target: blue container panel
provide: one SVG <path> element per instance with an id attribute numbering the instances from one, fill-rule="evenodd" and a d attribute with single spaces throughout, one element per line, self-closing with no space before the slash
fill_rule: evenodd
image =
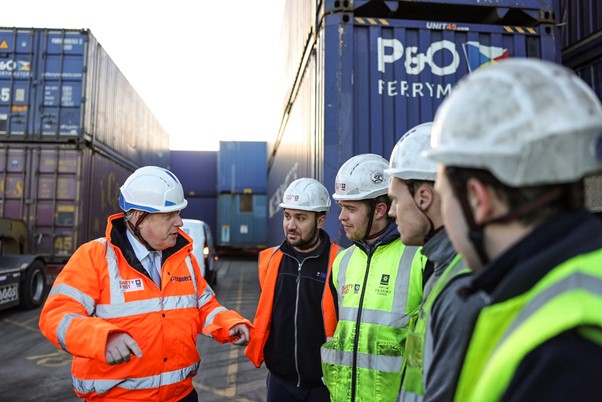
<path id="1" fill-rule="evenodd" d="M 598 0 L 560 0 L 561 16 L 561 35 L 562 47 L 566 48 L 580 41 L 602 29 L 602 3 Z"/>
<path id="2" fill-rule="evenodd" d="M 217 189 L 218 193 L 244 193 L 249 192 L 259 194 L 265 194 L 267 191 L 267 142 L 262 142 L 220 141 L 218 156 L 218 168 L 217 175 L 218 185 Z"/>
<path id="3" fill-rule="evenodd" d="M 181 211 L 181 218 L 198 219 L 207 223 L 210 227 L 213 235 L 213 239 L 217 239 L 216 234 L 217 236 L 217 196 L 215 195 L 212 197 L 194 197 L 186 196 L 188 203 L 187 207 Z"/>
<path id="4" fill-rule="evenodd" d="M 330 192 L 334 192 L 334 180 L 339 167 L 353 155 L 369 152 L 379 154 L 388 159 L 395 143 L 406 131 L 417 124 L 432 120 L 436 110 L 458 80 L 470 72 L 507 57 L 536 57 L 560 62 L 557 28 L 553 25 L 541 25 L 537 27 L 520 27 L 423 21 L 368 19 L 356 17 L 347 22 L 348 15 L 334 14 L 326 17 L 316 42 L 317 50 L 299 70 L 305 73 L 295 84 L 298 88 L 280 143 L 270 144 L 271 156 L 269 163 L 269 219 L 268 244 L 276 243 L 281 237 L 279 204 L 283 190 L 293 179 L 301 177 L 313 177 L 323 182 Z M 334 240 L 342 244 L 347 244 L 333 210 L 327 220 L 326 229 Z"/>
<path id="5" fill-rule="evenodd" d="M 15 140 L 65 142 L 81 139 L 90 140 L 93 145 L 113 157 L 134 167 L 149 165 L 167 166 L 169 159 L 169 136 L 111 59 L 89 31 L 66 30 L 60 29 L 53 30 L 32 28 L 0 28 L 0 140 L 7 141 Z"/>
<path id="6" fill-rule="evenodd" d="M 219 194 L 218 200 L 217 245 L 222 247 L 243 248 L 264 248 L 266 244 L 267 204 L 267 199 L 266 195 L 258 194 Z M 279 232 L 282 233 L 282 227 Z"/>
<path id="7" fill-rule="evenodd" d="M 185 193 L 187 197 L 217 197 L 217 151 L 170 151 L 170 169 L 179 179 L 182 184 Z"/>

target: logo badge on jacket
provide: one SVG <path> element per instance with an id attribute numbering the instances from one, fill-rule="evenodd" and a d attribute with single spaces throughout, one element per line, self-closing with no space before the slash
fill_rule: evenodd
<path id="1" fill-rule="evenodd" d="M 119 288 L 123 293 L 135 291 L 144 290 L 144 287 L 142 279 L 134 279 L 130 280 L 120 280 L 119 283 Z"/>
<path id="2" fill-rule="evenodd" d="M 388 274 L 383 274 L 381 277 L 380 285 L 388 285 L 390 280 L 390 275 Z"/>

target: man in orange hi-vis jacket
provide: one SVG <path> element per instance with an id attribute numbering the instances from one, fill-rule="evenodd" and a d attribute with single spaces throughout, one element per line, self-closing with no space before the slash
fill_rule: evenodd
<path id="1" fill-rule="evenodd" d="M 183 225 L 179 213 L 187 205 L 180 182 L 170 171 L 159 167 L 149 166 L 136 170 L 121 187 L 119 205 L 124 212 L 109 217 L 105 237 L 87 243 L 78 248 L 57 278 L 41 313 L 39 325 L 43 334 L 54 344 L 73 355 L 72 379 L 76 395 L 90 401 L 197 401 L 198 397 L 191 382 L 198 369 L 200 361 L 196 346 L 197 333 L 202 333 L 221 343 L 230 342 L 236 345 L 245 345 L 249 339 L 250 322 L 237 313 L 218 304 L 213 291 L 203 278 L 192 252 L 192 240 L 179 228 Z"/>
<path id="2" fill-rule="evenodd" d="M 285 191 L 280 206 L 283 210 L 283 227 L 285 238 L 281 245 L 263 250 L 259 256 L 259 279 L 261 291 L 254 323 L 253 336 L 244 353 L 258 367 L 265 361 L 268 370 L 266 402 L 330 402 L 330 395 L 322 380 L 320 346 L 334 333 L 337 322 L 336 309 L 329 287 L 325 285 L 330 268 L 339 248 L 322 228 L 331 204 L 329 192 L 319 181 L 311 178 L 301 178 L 292 182 Z"/>

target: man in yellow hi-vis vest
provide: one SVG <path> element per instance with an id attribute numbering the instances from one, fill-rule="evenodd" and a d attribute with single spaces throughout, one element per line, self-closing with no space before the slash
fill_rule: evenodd
<path id="1" fill-rule="evenodd" d="M 362 401 L 378 402 L 395 400 L 399 392 L 404 343 L 408 323 L 417 310 L 422 296 L 422 276 L 425 259 L 416 247 L 407 247 L 401 243 L 395 224 L 388 216 L 390 201 L 387 195 L 388 185 L 383 172 L 389 164 L 383 157 L 373 154 L 362 154 L 349 159 L 340 169 L 336 178 L 334 199 L 338 202 L 341 209 L 339 216 L 347 237 L 355 243 L 339 254 L 335 260 L 329 281 L 338 309 L 338 322 L 334 336 L 323 345 L 321 354 L 324 378 L 333 402 Z"/>
<path id="2" fill-rule="evenodd" d="M 421 156 L 421 152 L 430 147 L 432 123 L 428 122 L 414 127 L 402 136 L 393 150 L 386 174 L 390 176 L 389 193 L 392 203 L 389 215 L 395 218 L 402 242 L 407 245 L 422 246 L 422 252 L 427 258 L 433 269 L 433 273 L 425 284 L 419 312 L 409 325 L 399 402 L 448 401 L 453 398 L 457 381 L 457 373 L 462 363 L 472 320 L 485 303 L 477 297 L 465 300 L 457 295 L 457 288 L 464 286 L 470 280 L 469 271 L 452 246 L 442 219 L 440 195 L 433 189 L 437 171 L 437 164 Z"/>
<path id="3" fill-rule="evenodd" d="M 475 321 L 454 400 L 464 402 L 515 401 L 591 401 L 600 399 L 600 371 L 602 360 L 602 223 L 584 207 L 584 176 L 602 172 L 602 106 L 595 93 L 572 71 L 562 66 L 541 60 L 512 58 L 493 65 L 465 77 L 445 100 L 435 116 L 430 150 L 424 155 L 440 163 L 436 187 L 442 197 L 444 220 L 452 241 L 470 267 L 479 273 L 463 292 L 466 298 L 484 291 L 490 299 Z"/>

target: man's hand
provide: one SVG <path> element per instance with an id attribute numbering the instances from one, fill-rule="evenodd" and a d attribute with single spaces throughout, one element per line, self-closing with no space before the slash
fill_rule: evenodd
<path id="1" fill-rule="evenodd" d="M 111 365 L 121 364 L 130 360 L 130 355 L 133 354 L 138 358 L 142 358 L 142 351 L 134 339 L 126 333 L 119 333 L 110 333 L 108 336 L 107 341 L 105 358 L 107 363 Z"/>
<path id="2" fill-rule="evenodd" d="M 250 334 L 249 329 L 246 324 L 237 324 L 230 329 L 229 334 L 232 337 L 237 338 L 231 344 L 242 346 L 246 345 L 248 343 Z"/>

